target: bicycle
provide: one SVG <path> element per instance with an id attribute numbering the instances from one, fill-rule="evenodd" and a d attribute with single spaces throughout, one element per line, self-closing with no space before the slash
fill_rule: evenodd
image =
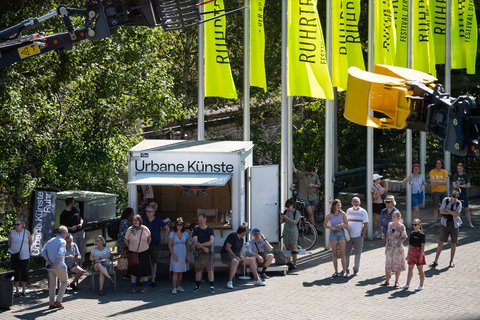
<path id="1" fill-rule="evenodd" d="M 291 187 L 292 194 L 295 205 L 295 209 L 299 211 L 301 215 L 298 224 L 297 222 L 297 227 L 299 232 L 298 241 L 298 246 L 303 249 L 308 250 L 312 248 L 316 243 L 318 237 L 318 233 L 314 225 L 311 224 L 303 214 L 305 204 L 303 200 L 297 198 L 298 192 L 294 187 Z"/>

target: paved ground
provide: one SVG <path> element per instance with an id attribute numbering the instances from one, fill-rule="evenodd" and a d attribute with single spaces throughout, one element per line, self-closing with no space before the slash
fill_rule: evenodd
<path id="1" fill-rule="evenodd" d="M 334 279 L 329 278 L 333 271 L 330 252 L 317 249 L 302 257 L 299 270 L 286 276 L 274 275 L 268 280 L 266 287 L 255 287 L 250 283 L 238 279 L 234 290 L 225 289 L 226 273 L 219 274 L 216 281 L 217 293 L 212 295 L 207 292 L 207 287 L 203 285 L 201 294 L 193 294 L 193 275 L 187 275 L 184 286 L 189 291 L 173 296 L 170 292 L 171 287 L 166 279 L 148 293 L 131 295 L 128 291 L 128 281 L 118 277 L 119 288 L 114 293 L 108 285 L 105 296 L 101 297 L 91 292 L 90 278 L 86 278 L 80 285 L 80 291 L 75 294 L 67 294 L 64 300 L 65 310 L 48 311 L 48 291 L 42 290 L 44 282 L 37 283 L 38 289 L 32 291 L 28 297 L 16 298 L 11 310 L 0 313 L 0 319 L 35 319 L 45 317 L 49 319 L 100 319 L 104 318 L 133 319 L 282 319 L 286 318 L 303 319 L 318 317 L 325 319 L 368 319 L 390 317 L 408 319 L 480 319 L 480 248 L 480 200 L 472 208 L 477 229 L 463 227 L 455 261 L 457 267 L 448 269 L 449 247 L 441 255 L 438 268 L 426 271 L 425 291 L 420 292 L 399 290 L 392 287 L 385 288 L 378 285 L 383 281 L 384 253 L 380 240 L 366 241 L 360 271 L 357 277 Z M 438 237 L 438 230 L 427 228 L 427 263 L 432 263 Z M 418 277 L 414 275 L 412 287 L 418 286 Z M 400 276 L 402 285 L 406 278 L 406 271 Z M 423 216 L 429 215 L 428 210 L 424 210 Z"/>

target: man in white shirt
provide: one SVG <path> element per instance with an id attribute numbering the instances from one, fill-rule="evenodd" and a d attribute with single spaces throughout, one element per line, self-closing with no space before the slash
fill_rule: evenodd
<path id="1" fill-rule="evenodd" d="M 348 227 L 350 235 L 350 241 L 347 241 L 346 246 L 346 273 L 347 277 L 349 273 L 349 264 L 350 256 L 353 246 L 355 255 L 355 260 L 353 270 L 353 275 L 356 276 L 359 270 L 360 260 L 363 247 L 363 239 L 365 234 L 366 234 L 368 222 L 368 215 L 365 209 L 360 206 L 361 202 L 358 197 L 353 197 L 351 203 L 352 207 L 348 209 L 346 213 L 348 220 Z"/>

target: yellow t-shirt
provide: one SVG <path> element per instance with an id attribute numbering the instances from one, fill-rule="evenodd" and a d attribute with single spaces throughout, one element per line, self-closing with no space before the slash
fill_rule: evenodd
<path id="1" fill-rule="evenodd" d="M 447 170 L 443 169 L 438 170 L 436 169 L 432 169 L 429 174 L 431 185 L 431 192 L 446 192 L 446 186 L 448 182 L 447 180 L 448 178 L 448 174 Z M 445 182 L 445 184 L 439 185 L 434 185 L 433 182 Z"/>

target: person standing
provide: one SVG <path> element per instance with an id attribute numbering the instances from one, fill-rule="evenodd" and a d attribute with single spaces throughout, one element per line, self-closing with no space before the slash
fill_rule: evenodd
<path id="1" fill-rule="evenodd" d="M 395 199 L 393 195 L 389 195 L 385 198 L 384 202 L 386 206 L 381 212 L 380 217 L 380 223 L 382 227 L 382 240 L 386 234 L 388 230 L 388 226 L 389 224 L 392 220 L 393 213 L 398 212 L 399 212 L 397 208 L 395 207 L 396 203 Z"/>
<path id="2" fill-rule="evenodd" d="M 320 180 L 317 174 L 312 171 L 312 166 L 306 164 L 305 172 L 302 172 L 293 167 L 294 173 L 296 177 L 298 184 L 298 198 L 304 202 L 304 206 L 307 214 L 308 221 L 314 226 L 316 226 L 314 217 L 315 209 L 318 205 L 318 190 L 321 186 Z"/>
<path id="3" fill-rule="evenodd" d="M 424 176 L 420 172 L 420 166 L 418 163 L 414 163 L 412 167 L 412 174 L 405 178 L 402 182 L 402 184 L 410 183 L 411 187 L 412 197 L 413 219 L 419 219 L 420 206 L 422 206 L 424 199 L 424 187 L 426 184 Z"/>
<path id="4" fill-rule="evenodd" d="M 465 172 L 463 163 L 459 162 L 457 165 L 457 173 L 454 174 L 452 179 L 453 183 L 453 187 L 456 189 L 460 189 L 460 195 L 459 199 L 462 203 L 462 207 L 464 208 L 467 219 L 470 227 L 474 229 L 474 225 L 472 223 L 471 214 L 469 206 L 468 197 L 468 190 L 471 186 L 469 176 Z"/>
<path id="5" fill-rule="evenodd" d="M 60 216 L 60 225 L 66 226 L 69 232 L 72 236 L 74 241 L 77 245 L 79 249 L 81 258 L 80 257 L 79 265 L 82 266 L 84 261 L 86 245 L 85 240 L 85 232 L 83 228 L 84 221 L 83 217 L 83 213 L 79 212 L 75 206 L 75 202 L 74 197 L 67 197 L 65 200 L 66 207 L 62 212 Z"/>
<path id="6" fill-rule="evenodd" d="M 346 241 L 344 228 L 348 228 L 348 220 L 346 214 L 341 209 L 342 205 L 340 199 L 335 199 L 332 203 L 329 214 L 325 218 L 324 226 L 326 229 L 330 229 L 330 233 L 329 238 L 331 246 L 332 252 L 332 260 L 334 267 L 335 271 L 331 278 L 335 278 L 340 276 L 347 277 L 346 270 L 346 257 L 345 255 Z M 338 271 L 338 260 L 337 249 L 340 256 L 341 263 L 342 267 L 342 271 L 340 274 Z"/>
<path id="7" fill-rule="evenodd" d="M 206 214 L 200 213 L 197 218 L 198 225 L 193 230 L 192 234 L 194 253 L 194 261 L 196 285 L 193 291 L 195 293 L 199 292 L 203 269 L 207 271 L 210 293 L 215 293 L 213 263 L 214 255 L 213 250 L 214 234 L 213 230 L 207 224 Z"/>
<path id="8" fill-rule="evenodd" d="M 183 273 L 189 270 L 189 261 L 190 247 L 189 243 L 190 238 L 188 232 L 184 230 L 184 221 L 180 216 L 175 222 L 173 231 L 169 233 L 169 242 L 168 244 L 171 256 L 170 259 L 170 270 L 172 273 L 172 286 L 173 284 L 172 294 L 177 294 L 177 292 L 183 292 L 185 291 L 181 286 L 183 275 Z"/>
<path id="9" fill-rule="evenodd" d="M 386 241 L 385 253 L 386 257 L 385 264 L 385 281 L 382 286 L 388 286 L 392 272 L 395 274 L 395 282 L 394 286 L 396 289 L 399 285 L 399 281 L 400 273 L 406 269 L 404 242 L 407 238 L 406 229 L 404 225 L 400 222 L 401 216 L 400 211 L 395 211 L 392 215 L 392 222 L 389 223 L 387 232 L 385 237 Z"/>
<path id="10" fill-rule="evenodd" d="M 285 206 L 286 210 L 280 215 L 280 223 L 284 223 L 283 234 L 283 242 L 286 250 L 291 250 L 291 254 L 292 260 L 289 264 L 289 269 L 292 270 L 297 268 L 296 263 L 297 263 L 298 245 L 298 238 L 299 234 L 297 225 L 301 215 L 299 211 L 294 208 L 294 203 L 292 199 L 286 200 Z"/>
<path id="11" fill-rule="evenodd" d="M 167 226 L 160 217 L 155 216 L 155 209 L 150 206 L 145 207 L 146 217 L 142 220 L 144 220 L 144 225 L 150 230 L 151 236 L 151 241 L 149 245 L 149 251 L 151 267 L 151 286 L 154 287 L 156 286 L 156 282 L 157 264 L 160 254 L 161 234 L 161 230 Z"/>
<path id="12" fill-rule="evenodd" d="M 123 210 L 120 220 L 119 230 L 117 238 L 118 240 L 118 252 L 121 253 L 124 248 L 125 244 L 125 236 L 126 232 L 128 229 L 132 224 L 132 219 L 134 214 L 134 210 L 132 208 L 128 207 Z"/>
<path id="13" fill-rule="evenodd" d="M 148 277 L 151 273 L 151 268 L 149 254 L 149 246 L 151 239 L 151 237 L 149 229 L 143 225 L 142 219 L 140 215 L 135 214 L 132 219 L 133 225 L 129 227 L 125 235 L 125 243 L 128 248 L 130 254 L 135 252 L 138 256 L 138 264 L 132 265 L 129 260 L 128 271 L 127 271 L 130 276 L 131 284 L 131 292 L 136 294 L 137 277 L 142 283 L 141 293 L 145 293 L 148 292 Z"/>
<path id="14" fill-rule="evenodd" d="M 358 197 L 353 197 L 351 202 L 352 206 L 351 208 L 347 209 L 346 213 L 348 222 L 348 228 L 350 236 L 350 240 L 346 242 L 346 271 L 347 277 L 350 273 L 349 266 L 350 258 L 352 247 L 354 248 L 355 258 L 353 270 L 353 275 L 356 276 L 359 270 L 361 256 L 363 248 L 363 243 L 364 237 L 367 231 L 369 221 L 367 212 L 364 208 L 360 207 L 361 202 Z"/>
<path id="15" fill-rule="evenodd" d="M 385 180 L 385 188 L 382 184 L 382 178 L 384 177 L 378 174 L 373 174 L 373 184 L 371 189 L 373 210 L 373 219 L 374 217 L 373 226 L 374 233 L 373 238 L 378 239 L 383 239 L 382 227 L 380 223 L 380 215 L 385 206 L 384 200 L 388 191 L 388 184 Z"/>
<path id="16" fill-rule="evenodd" d="M 445 197 L 442 201 L 440 212 L 442 216 L 441 221 L 440 239 L 438 243 L 434 262 L 429 267 L 434 268 L 438 266 L 438 260 L 445 242 L 447 242 L 450 234 L 451 245 L 450 260 L 449 267 L 451 268 L 455 267 L 454 260 L 458 239 L 459 229 L 462 223 L 460 216 L 462 209 L 462 203 L 458 199 L 460 195 L 460 190 L 456 189 L 452 192 L 450 197 Z"/>
<path id="17" fill-rule="evenodd" d="M 416 291 L 420 291 L 424 289 L 424 282 L 425 276 L 424 272 L 423 267 L 426 263 L 425 254 L 424 255 L 425 247 L 425 235 L 423 232 L 423 228 L 419 219 L 414 219 L 412 225 L 413 230 L 410 234 L 409 239 L 409 246 L 406 260 L 408 264 L 408 270 L 407 281 L 403 288 L 404 289 L 409 289 L 411 280 L 413 275 L 413 270 L 416 264 L 419 275 L 420 285 L 416 289 Z"/>
<path id="18" fill-rule="evenodd" d="M 49 240 L 42 249 L 41 255 L 46 260 L 46 269 L 48 270 L 49 278 L 49 309 L 63 309 L 62 301 L 68 284 L 68 280 L 67 267 L 65 263 L 66 245 L 65 239 L 68 234 L 68 228 L 62 225 L 58 229 L 58 235 Z M 55 292 L 57 284 L 57 278 L 59 279 L 60 285 L 56 299 L 55 298 Z"/>
<path id="19" fill-rule="evenodd" d="M 18 218 L 15 221 L 15 227 L 8 236 L 8 249 L 11 254 L 11 258 L 10 262 L 11 268 L 14 272 L 14 283 L 16 291 L 14 295 L 15 297 L 24 296 L 26 295 L 26 286 L 29 279 L 29 275 L 28 271 L 30 255 L 30 250 L 32 243 L 32 237 L 29 231 L 25 229 L 25 225 L 22 219 Z M 19 291 L 19 284 L 22 288 L 22 292 Z"/>
<path id="20" fill-rule="evenodd" d="M 446 197 L 446 189 L 448 182 L 448 171 L 443 168 L 443 160 L 438 158 L 435 162 L 435 167 L 430 171 L 429 176 L 430 180 L 432 197 L 433 205 L 433 222 L 432 227 L 436 227 L 438 223 L 439 207 L 441 202 L 444 197 Z"/>

